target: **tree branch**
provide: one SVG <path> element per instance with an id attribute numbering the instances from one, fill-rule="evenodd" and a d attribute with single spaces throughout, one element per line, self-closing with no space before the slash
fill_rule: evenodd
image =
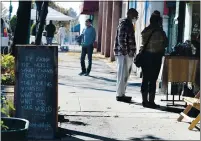
<path id="1" fill-rule="evenodd" d="M 39 19 L 40 19 L 39 27 L 36 37 L 35 43 L 36 45 L 40 45 L 41 43 L 42 33 L 44 29 L 45 22 L 48 12 L 48 1 L 44 1 L 42 5 L 42 11 L 41 11 Z"/>

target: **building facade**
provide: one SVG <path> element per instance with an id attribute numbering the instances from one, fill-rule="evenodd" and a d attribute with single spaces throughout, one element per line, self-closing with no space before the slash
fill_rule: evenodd
<path id="1" fill-rule="evenodd" d="M 141 33 L 144 28 L 149 25 L 149 21 L 150 17 L 154 10 L 158 10 L 163 18 L 163 28 L 169 40 L 169 45 L 166 52 L 170 52 L 172 47 L 178 43 L 187 40 L 192 40 L 200 31 L 200 25 L 198 24 L 200 20 L 200 2 L 192 2 L 178 1 L 180 0 L 174 1 L 153 1 L 149 0 L 141 1 L 133 0 L 131 1 L 101 1 L 97 2 L 91 1 L 84 1 L 82 8 L 83 9 L 81 13 L 87 15 L 92 15 L 88 17 L 93 17 L 93 23 L 95 28 L 97 32 L 97 51 L 106 57 L 110 58 L 111 61 L 115 61 L 115 58 L 113 52 L 114 43 L 116 32 L 117 27 L 120 19 L 126 17 L 126 14 L 129 8 L 135 8 L 139 14 L 139 18 L 134 26 L 135 31 L 135 35 L 137 47 L 137 52 L 138 52 L 142 42 L 141 37 Z M 140 75 L 141 70 L 133 65 L 133 70 L 137 76 L 141 76 Z"/>

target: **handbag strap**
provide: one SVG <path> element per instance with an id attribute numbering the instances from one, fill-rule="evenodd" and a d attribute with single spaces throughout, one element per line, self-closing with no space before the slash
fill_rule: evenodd
<path id="1" fill-rule="evenodd" d="M 157 29 L 153 30 L 148 38 L 147 42 L 146 42 L 142 51 L 144 51 L 146 48 L 149 42 L 149 41 L 153 34 L 156 30 Z"/>

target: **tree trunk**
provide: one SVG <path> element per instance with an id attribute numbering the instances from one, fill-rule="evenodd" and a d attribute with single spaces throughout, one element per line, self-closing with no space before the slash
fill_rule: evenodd
<path id="1" fill-rule="evenodd" d="M 40 13 L 40 17 L 39 18 L 40 20 L 38 32 L 36 36 L 35 44 L 38 45 L 42 44 L 41 43 L 42 33 L 44 29 L 45 22 L 48 12 L 48 1 L 44 1 L 42 5 L 42 11 Z"/>
<path id="2" fill-rule="evenodd" d="M 14 36 L 12 48 L 12 55 L 16 56 L 15 55 L 15 45 L 18 44 L 28 44 L 29 36 L 28 37 L 30 30 L 29 32 L 30 24 L 31 8 L 31 1 L 19 1 L 19 5 L 17 13 L 17 22 L 15 31 Z"/>
<path id="3" fill-rule="evenodd" d="M 35 1 L 37 9 L 37 15 L 38 13 L 36 21 L 39 21 L 39 19 L 41 12 L 43 2 L 41 1 Z"/>

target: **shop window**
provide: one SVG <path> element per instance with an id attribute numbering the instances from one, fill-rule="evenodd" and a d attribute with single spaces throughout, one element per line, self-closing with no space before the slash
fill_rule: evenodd
<path id="1" fill-rule="evenodd" d="M 200 32 L 200 3 L 199 5 L 197 4 L 193 4 L 192 20 L 192 24 L 191 35 L 191 40 L 196 40 L 197 37 Z"/>
<path id="2" fill-rule="evenodd" d="M 137 1 L 129 1 L 129 8 L 128 6 L 129 10 L 131 8 L 135 8 L 136 10 L 137 6 Z"/>

